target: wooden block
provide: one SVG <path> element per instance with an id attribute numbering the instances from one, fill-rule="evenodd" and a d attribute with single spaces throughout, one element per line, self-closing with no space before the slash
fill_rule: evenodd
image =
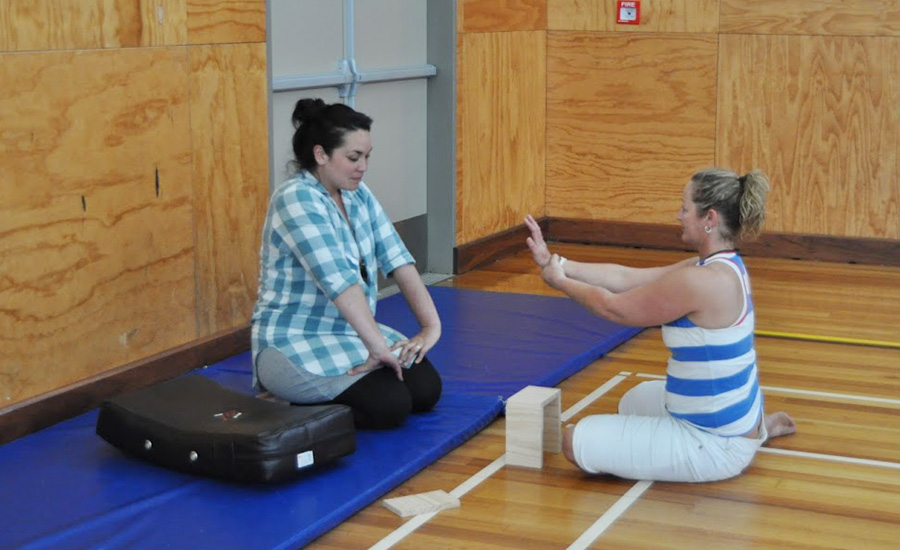
<path id="1" fill-rule="evenodd" d="M 544 451 L 557 453 L 561 451 L 562 435 L 560 423 L 561 415 L 561 391 L 557 388 L 550 388 L 535 386 L 528 386 L 508 399 L 506 406 L 506 464 L 541 469 L 543 464 L 543 455 Z"/>
<path id="2" fill-rule="evenodd" d="M 390 510 L 402 517 L 440 511 L 445 509 L 456 508 L 460 506 L 460 502 L 458 498 L 453 496 L 442 490 L 436 490 L 434 491 L 383 500 L 383 505 Z"/>

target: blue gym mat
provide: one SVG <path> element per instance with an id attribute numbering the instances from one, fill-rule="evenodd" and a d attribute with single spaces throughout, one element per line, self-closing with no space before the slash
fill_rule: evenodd
<path id="1" fill-rule="evenodd" d="M 0 446 L 0 549 L 163 549 L 296 549 L 304 546 L 376 500 L 486 427 L 503 409 L 503 400 L 528 385 L 554 386 L 640 331 L 598 319 L 568 299 L 437 287 L 429 287 L 444 326 L 442 338 L 428 355 L 444 379 L 444 394 L 432 412 L 412 416 L 402 428 L 389 431 L 357 431 L 357 451 L 294 482 L 278 485 L 241 485 L 167 470 L 128 456 L 95 436 L 96 410 Z M 229 387 L 251 394 L 249 352 L 197 371 Z M 418 326 L 400 295 L 379 301 L 377 319 L 411 336 Z"/>

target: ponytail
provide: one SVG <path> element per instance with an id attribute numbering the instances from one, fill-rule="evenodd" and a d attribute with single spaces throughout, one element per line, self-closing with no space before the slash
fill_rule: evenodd
<path id="1" fill-rule="evenodd" d="M 738 236 L 742 241 L 750 241 L 756 238 L 762 230 L 765 220 L 765 210 L 767 194 L 770 188 L 769 180 L 764 173 L 758 170 L 754 170 L 740 178 L 741 191 L 739 208 L 740 216 L 739 224 L 740 228 Z"/>
<path id="2" fill-rule="evenodd" d="M 722 237 L 731 240 L 751 241 L 762 231 L 765 219 L 766 196 L 770 186 L 767 178 L 763 172 L 755 170 L 743 176 L 739 176 L 732 171 L 721 169 L 710 169 L 695 173 L 692 178 L 693 186 L 693 200 L 700 215 L 711 209 L 716 210 L 722 220 L 720 231 Z"/>

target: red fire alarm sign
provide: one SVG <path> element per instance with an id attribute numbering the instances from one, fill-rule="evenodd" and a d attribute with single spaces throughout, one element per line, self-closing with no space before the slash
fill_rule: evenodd
<path id="1" fill-rule="evenodd" d="M 628 24 L 635 25 L 639 24 L 640 18 L 640 1 L 628 1 L 618 0 L 617 5 L 617 23 L 622 24 Z"/>

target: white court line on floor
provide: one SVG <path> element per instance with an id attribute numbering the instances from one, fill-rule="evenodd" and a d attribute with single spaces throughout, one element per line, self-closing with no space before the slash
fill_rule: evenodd
<path id="1" fill-rule="evenodd" d="M 894 399 L 860 395 L 856 394 L 844 394 L 811 390 L 792 389 L 780 387 L 765 386 L 761 386 L 762 390 L 778 393 L 804 395 L 816 397 L 823 397 L 871 402 L 882 404 L 895 405 L 900 406 L 900 399 Z"/>
<path id="2" fill-rule="evenodd" d="M 819 460 L 862 465 L 888 468 L 900 470 L 900 463 L 836 455 L 832 455 L 768 447 L 759 447 L 759 452 Z"/>
<path id="3" fill-rule="evenodd" d="M 413 517 L 373 546 L 369 550 L 387 550 L 433 518 L 439 512 L 431 512 Z M 451 491 L 451 495 L 460 498 L 496 472 L 505 465 L 505 454 L 504 454 Z M 590 394 L 565 411 L 561 416 L 561 421 L 564 421 L 583 409 L 630 375 L 630 372 L 621 372 L 596 389 Z"/>
<path id="4" fill-rule="evenodd" d="M 845 394 L 812 390 L 808 390 L 796 389 L 772 386 L 759 386 L 765 391 L 779 393 L 803 395 L 817 397 L 823 397 L 850 400 L 872 402 L 876 403 L 900 406 L 900 399 L 885 398 L 855 394 Z M 635 376 L 643 378 L 660 379 L 666 379 L 665 375 L 661 375 L 642 373 L 637 373 Z"/>
<path id="5" fill-rule="evenodd" d="M 601 517 L 567 548 L 567 550 L 580 550 L 588 548 L 600 535 L 633 504 L 637 501 L 644 492 L 651 486 L 653 482 L 644 480 L 638 482 L 633 486 L 608 509 Z"/>
<path id="6" fill-rule="evenodd" d="M 370 548 L 370 550 L 387 550 L 434 517 L 439 512 L 431 512 L 415 516 Z M 505 465 L 505 454 L 475 474 L 456 488 L 450 492 L 453 497 L 460 498 L 482 482 L 494 474 Z"/>

